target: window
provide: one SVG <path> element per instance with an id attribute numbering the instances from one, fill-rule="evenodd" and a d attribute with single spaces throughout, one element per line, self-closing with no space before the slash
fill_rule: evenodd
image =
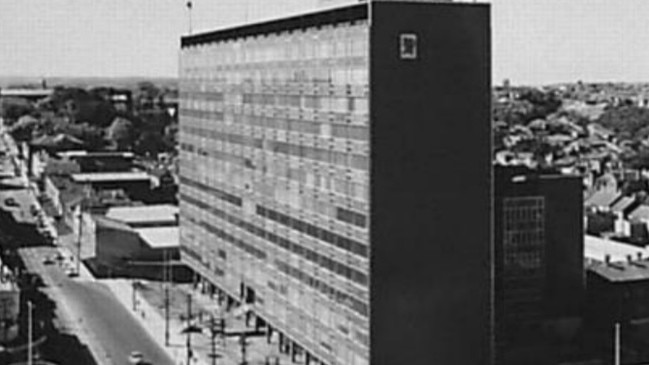
<path id="1" fill-rule="evenodd" d="M 399 39 L 400 39 L 400 59 L 406 59 L 410 60 L 417 59 L 418 56 L 417 51 L 417 36 L 414 34 L 401 34 Z"/>

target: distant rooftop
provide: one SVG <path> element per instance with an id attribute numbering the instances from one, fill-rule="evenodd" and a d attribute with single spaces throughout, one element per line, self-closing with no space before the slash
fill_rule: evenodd
<path id="1" fill-rule="evenodd" d="M 0 97 L 47 97 L 53 93 L 53 89 L 10 89 L 0 88 Z"/>
<path id="2" fill-rule="evenodd" d="M 611 206 L 611 210 L 614 212 L 623 212 L 627 209 L 633 204 L 635 203 L 635 199 L 631 197 L 623 197 L 620 199 Z"/>
<path id="3" fill-rule="evenodd" d="M 162 205 L 154 205 L 127 207 L 110 207 L 106 213 L 106 217 L 123 222 L 130 225 L 147 224 L 152 224 L 156 223 L 165 224 L 175 224 L 176 220 L 176 215 L 179 210 L 177 206 L 166 204 Z"/>
<path id="4" fill-rule="evenodd" d="M 140 236 L 150 247 L 155 249 L 160 248 L 171 248 L 179 246 L 179 227 L 160 227 L 142 228 L 134 229 Z"/>
<path id="5" fill-rule="evenodd" d="M 601 262 L 605 262 L 607 254 L 609 257 L 610 262 L 626 262 L 629 255 L 634 259 L 636 259 L 640 253 L 644 257 L 649 257 L 649 251 L 648 249 L 620 242 L 605 239 L 590 235 L 584 235 L 584 254 L 585 258 Z"/>
<path id="6" fill-rule="evenodd" d="M 620 192 L 606 189 L 602 189 L 604 190 L 599 190 L 585 200 L 585 205 L 588 206 L 605 207 L 609 207 L 617 201 L 622 195 Z"/>
<path id="7" fill-rule="evenodd" d="M 629 219 L 634 220 L 649 220 L 649 206 L 645 205 L 640 205 L 634 210 L 629 214 Z"/>
<path id="8" fill-rule="evenodd" d="M 135 172 L 105 172 L 87 173 L 73 174 L 71 179 L 75 182 L 88 183 L 108 182 L 115 181 L 145 181 L 143 180 L 150 181 L 150 177 L 148 173 L 144 172 L 137 171 Z"/>
<path id="9" fill-rule="evenodd" d="M 70 158 L 75 157 L 95 157 L 99 158 L 104 157 L 119 157 L 130 158 L 134 157 L 133 152 L 94 152 L 82 150 L 72 150 L 68 151 L 64 151 L 56 153 L 61 157 L 66 157 Z"/>
<path id="10" fill-rule="evenodd" d="M 637 261 L 613 263 L 608 264 L 604 263 L 599 264 L 589 267 L 589 271 L 596 273 L 609 281 L 616 282 L 625 282 L 634 281 L 649 280 L 649 261 L 645 260 L 639 260 Z"/>

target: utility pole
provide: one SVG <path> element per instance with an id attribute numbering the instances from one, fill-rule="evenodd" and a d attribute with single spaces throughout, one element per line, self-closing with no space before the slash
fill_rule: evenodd
<path id="1" fill-rule="evenodd" d="M 78 234 L 77 245 L 77 255 L 76 270 L 77 274 L 80 274 L 81 252 L 82 237 L 83 225 L 83 209 L 85 200 L 88 198 L 88 190 L 90 185 L 86 184 L 84 188 L 83 196 L 79 206 L 79 218 L 78 216 L 79 222 Z"/>
<path id="2" fill-rule="evenodd" d="M 32 328 L 32 324 L 33 320 L 32 316 L 33 306 L 30 300 L 27 301 L 28 313 L 28 365 L 33 365 L 32 342 L 33 337 Z"/>
<path id="3" fill-rule="evenodd" d="M 186 330 L 187 336 L 187 340 L 186 344 L 187 348 L 187 365 L 189 365 L 192 357 L 191 340 L 191 329 L 192 331 L 191 320 L 192 316 L 191 309 L 191 294 L 187 294 L 187 332 Z"/>
<path id="4" fill-rule="evenodd" d="M 136 311 L 137 307 L 136 294 L 136 281 L 134 280 L 132 280 L 132 303 L 133 311 Z"/>
<path id="5" fill-rule="evenodd" d="M 216 344 L 215 342 L 217 330 L 214 315 L 210 313 L 210 320 L 211 342 L 211 349 L 212 365 L 216 365 Z"/>
<path id="6" fill-rule="evenodd" d="M 242 360 L 240 364 L 241 365 L 247 365 L 247 347 L 248 343 L 247 338 L 245 330 L 243 333 L 242 331 L 240 338 L 241 352 Z"/>
<path id="7" fill-rule="evenodd" d="M 78 228 L 77 249 L 76 271 L 78 275 L 80 272 L 81 250 L 82 231 L 83 227 L 83 199 L 80 203 L 79 209 L 78 222 Z"/>
<path id="8" fill-rule="evenodd" d="M 169 296 L 169 281 L 168 258 L 168 252 L 166 249 L 163 253 L 164 258 L 163 269 L 164 294 L 165 296 L 164 300 L 165 310 L 165 346 L 169 346 L 169 336 L 170 338 L 169 329 L 169 320 L 170 310 L 169 305 L 170 307 Z"/>
<path id="9" fill-rule="evenodd" d="M 620 332 L 620 325 L 618 321 L 617 323 L 615 323 L 615 335 L 614 342 L 615 340 L 614 357 L 615 361 L 614 364 L 616 365 L 620 365 L 621 363 Z"/>

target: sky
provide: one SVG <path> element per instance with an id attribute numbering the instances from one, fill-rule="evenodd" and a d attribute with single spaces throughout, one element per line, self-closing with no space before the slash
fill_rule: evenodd
<path id="1" fill-rule="evenodd" d="M 179 40 L 189 30 L 189 19 L 184 0 L 0 0 L 0 76 L 58 77 L 79 76 L 114 77 L 134 76 L 155 77 L 177 77 Z M 606 81 L 636 82 L 649 80 L 649 0 L 492 0 L 492 50 L 493 82 L 499 84 L 507 77 L 515 84 L 540 84 L 581 81 L 587 82 Z M 193 0 L 192 25 L 194 33 L 292 13 L 300 13 L 313 8 L 318 0 Z"/>

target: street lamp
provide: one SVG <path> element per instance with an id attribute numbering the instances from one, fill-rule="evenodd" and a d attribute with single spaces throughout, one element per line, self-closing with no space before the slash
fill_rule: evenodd
<path id="1" fill-rule="evenodd" d="M 28 365 L 33 365 L 32 344 L 33 333 L 32 332 L 32 324 L 33 318 L 32 320 L 33 305 L 31 301 L 27 301 L 28 313 Z"/>
<path id="2" fill-rule="evenodd" d="M 132 305 L 133 311 L 136 311 L 137 307 L 136 290 L 137 281 L 133 279 L 132 284 Z"/>

